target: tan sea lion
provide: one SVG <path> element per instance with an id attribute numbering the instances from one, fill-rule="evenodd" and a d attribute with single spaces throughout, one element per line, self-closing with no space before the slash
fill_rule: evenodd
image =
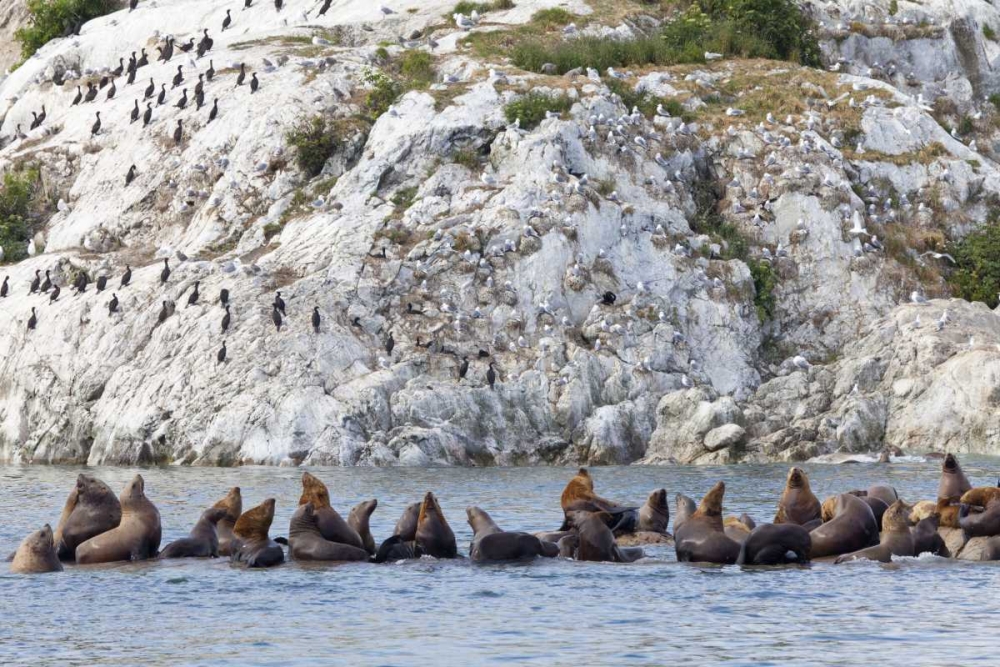
<path id="1" fill-rule="evenodd" d="M 678 526 L 675 520 L 675 549 L 678 561 L 685 562 L 704 562 L 726 564 L 736 563 L 742 545 L 727 536 L 724 531 L 722 515 L 722 506 L 725 490 L 725 483 L 720 481 L 705 495 L 695 512 L 688 517 Z"/>
<path id="2" fill-rule="evenodd" d="M 298 506 L 290 521 L 288 541 L 290 554 L 293 559 L 303 561 L 369 561 L 369 555 L 367 550 L 353 546 L 326 540 L 320 532 L 314 508 L 311 502 Z"/>
<path id="3" fill-rule="evenodd" d="M 811 490 L 808 477 L 804 471 L 796 467 L 792 467 L 787 474 L 785 487 L 781 496 L 773 523 L 777 524 L 788 523 L 799 525 L 804 525 L 821 517 L 821 503 Z"/>
<path id="4" fill-rule="evenodd" d="M 302 476 L 303 491 L 299 500 L 299 505 L 312 503 L 320 532 L 325 539 L 363 549 L 365 545 L 361 537 L 339 514 L 331 505 L 328 489 L 322 481 L 308 472 L 304 472 Z"/>
<path id="5" fill-rule="evenodd" d="M 972 506 L 976 506 L 985 508 L 991 501 L 1000 501 L 1000 487 L 975 487 L 966 492 L 961 496 L 960 503 Z"/>
<path id="6" fill-rule="evenodd" d="M 674 531 L 676 531 L 681 524 L 697 510 L 697 504 L 690 498 L 678 492 L 675 496 L 675 502 Z"/>
<path id="7" fill-rule="evenodd" d="M 121 521 L 122 513 L 121 503 L 110 488 L 102 481 L 81 473 L 65 504 L 54 538 L 58 555 L 61 560 L 71 562 L 75 560 L 76 549 L 79 545 L 96 536 L 118 527 Z"/>
<path id="8" fill-rule="evenodd" d="M 410 542 L 415 540 L 417 526 L 422 502 L 408 504 L 403 513 L 397 522 L 394 529 L 393 535 L 399 536 L 403 541 Z"/>
<path id="9" fill-rule="evenodd" d="M 849 494 L 839 494 L 834 503 L 833 518 L 814 529 L 810 533 L 811 543 L 811 558 L 815 559 L 830 556 L 834 556 L 857 551 L 877 543 L 879 535 L 877 524 L 873 513 L 868 504 L 856 496 Z"/>
<path id="10" fill-rule="evenodd" d="M 911 524 L 916 524 L 925 518 L 936 514 L 937 510 L 937 501 L 919 501 L 912 506 L 909 518 Z"/>
<path id="11" fill-rule="evenodd" d="M 216 558 L 219 554 L 219 542 L 217 530 L 217 523 L 228 516 L 228 508 L 212 507 L 205 511 L 187 537 L 175 541 L 166 546 L 159 555 L 159 559 L 165 559 L 191 557 Z"/>
<path id="12" fill-rule="evenodd" d="M 970 513 L 970 505 L 962 503 L 959 507 L 958 522 L 965 534 L 967 540 L 976 537 L 990 537 L 1000 535 L 1000 499 L 996 500 L 991 500 L 982 513 Z"/>
<path id="13" fill-rule="evenodd" d="M 965 475 L 956 457 L 949 453 L 945 457 L 942 463 L 942 475 L 939 483 L 938 494 L 938 499 L 960 500 L 963 494 L 972 489 L 972 487 Z"/>
<path id="14" fill-rule="evenodd" d="M 138 473 L 125 487 L 119 499 L 122 511 L 121 522 L 116 528 L 93 537 L 76 547 L 76 562 L 80 564 L 88 564 L 135 560 L 143 560 L 155 557 L 158 553 L 162 532 L 159 512 L 153 503 L 149 501 L 144 492 L 144 479 Z"/>
<path id="15" fill-rule="evenodd" d="M 943 538 L 938 532 L 939 518 L 937 514 L 933 514 L 925 518 L 921 519 L 911 531 L 914 541 L 914 554 L 918 556 L 923 553 L 930 553 L 944 557 L 950 557 L 950 553 Z"/>
<path id="16" fill-rule="evenodd" d="M 733 516 L 728 516 L 723 521 L 723 529 L 726 536 L 740 544 L 741 544 L 748 538 L 752 531 L 752 528 L 743 522 L 740 518 Z"/>
<path id="17" fill-rule="evenodd" d="M 427 492 L 421 505 L 415 537 L 416 542 L 422 553 L 438 558 L 457 558 L 457 546 L 454 535 L 443 514 L 436 498 L 432 492 Z"/>
<path id="18" fill-rule="evenodd" d="M 626 507 L 601 497 L 594 493 L 594 485 L 593 480 L 586 468 L 581 467 L 564 489 L 561 496 L 561 506 L 565 514 L 581 511 L 592 512 L 604 511 L 611 515 L 609 519 L 613 531 L 617 534 L 622 534 L 635 532 L 638 521 L 638 508 L 632 507 Z M 571 525 L 565 520 L 559 530 L 564 531 L 570 529 Z"/>
<path id="19" fill-rule="evenodd" d="M 230 560 L 235 563 L 243 563 L 252 568 L 263 568 L 275 566 L 284 562 L 283 548 L 269 537 L 268 532 L 274 518 L 275 498 L 269 498 L 259 505 L 242 514 L 234 526 Z"/>
<path id="20" fill-rule="evenodd" d="M 935 512 L 939 517 L 939 527 L 960 529 L 959 516 L 960 505 L 952 504 L 950 499 L 944 497 L 939 499 L 936 505 Z"/>
<path id="21" fill-rule="evenodd" d="M 473 540 L 470 545 L 470 557 L 475 562 L 497 562 L 529 559 L 537 557 L 556 557 L 560 550 L 557 545 L 549 542 L 543 542 L 533 535 L 522 532 L 505 532 L 495 523 L 486 511 L 471 505 L 467 510 L 467 519 L 474 532 Z"/>
<path id="22" fill-rule="evenodd" d="M 371 500 L 363 501 L 354 506 L 349 513 L 348 524 L 361 538 L 365 549 L 369 554 L 374 555 L 376 551 L 374 539 L 370 531 L 370 517 L 377 507 L 378 502 L 376 498 Z"/>
<path id="23" fill-rule="evenodd" d="M 911 557 L 917 555 L 915 549 L 915 541 L 910 529 L 909 519 L 910 507 L 900 500 L 896 500 L 888 507 L 883 516 L 883 531 L 878 545 L 866 548 L 842 555 L 835 560 L 835 564 L 857 560 L 870 560 L 882 562 L 890 562 L 893 556 L 902 557 Z"/>
<path id="24" fill-rule="evenodd" d="M 58 557 L 55 548 L 53 532 L 49 524 L 45 524 L 42 529 L 35 531 L 27 536 L 20 544 L 14 555 L 10 568 L 10 574 L 31 574 L 63 571 L 63 566 Z"/>
<path id="25" fill-rule="evenodd" d="M 666 490 L 661 488 L 650 493 L 645 504 L 639 509 L 638 530 L 666 534 L 669 522 L 669 509 Z"/>
<path id="26" fill-rule="evenodd" d="M 755 527 L 743 542 L 737 561 L 739 565 L 778 565 L 794 563 L 804 563 L 810 561 L 811 541 L 809 533 L 803 526 L 793 523 L 765 524 Z"/>
<path id="27" fill-rule="evenodd" d="M 226 509 L 226 515 L 216 523 L 216 529 L 218 540 L 218 555 L 227 557 L 231 555 L 231 546 L 233 539 L 233 529 L 242 512 L 242 505 L 241 490 L 239 486 L 231 488 L 226 496 L 213 505 L 213 509 Z"/>

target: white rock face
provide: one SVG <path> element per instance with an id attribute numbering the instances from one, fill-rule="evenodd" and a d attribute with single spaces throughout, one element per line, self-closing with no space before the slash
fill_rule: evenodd
<path id="1" fill-rule="evenodd" d="M 966 232 L 987 218 L 986 198 L 1000 193 L 993 159 L 949 135 L 910 94 L 867 76 L 818 72 L 778 63 L 719 62 L 624 77 L 628 86 L 682 102 L 694 120 L 631 113 L 597 76 L 541 77 L 471 57 L 458 26 L 437 27 L 454 2 L 405 3 L 387 17 L 373 4 L 349 0 L 318 18 L 289 1 L 280 17 L 267 2 L 233 14 L 233 27 L 220 31 L 226 7 L 203 0 L 152 0 L 85 24 L 79 36 L 55 40 L 0 83 L 0 169 L 40 162 L 52 215 L 34 228 L 36 255 L 2 268 L 11 288 L 0 307 L 0 461 L 188 464 L 487 465 L 664 462 L 698 463 L 801 458 L 838 450 L 866 451 L 886 443 L 919 450 L 1000 451 L 994 417 L 997 316 L 983 306 L 933 300 L 929 306 L 899 305 L 914 288 L 940 295 L 943 282 L 922 280 L 914 267 L 932 261 L 912 252 L 888 252 L 871 236 L 929 225 L 958 210 Z M 395 57 L 407 47 L 433 52 L 439 83 L 405 94 L 372 124 L 362 121 L 366 70 L 380 66 L 379 42 Z M 287 131 L 317 113 L 340 124 L 340 143 L 319 177 L 311 180 L 297 168 Z M 530 89 L 568 95 L 573 109 L 530 128 L 507 123 L 504 106 Z M 119 78 L 115 99 L 70 106 L 76 91 L 143 47 L 152 61 L 129 86 Z M 802 91 L 795 113 L 775 107 L 773 121 L 737 110 L 770 81 Z M 521 0 L 473 31 L 527 22 L 536 10 L 558 6 L 583 16 L 591 11 L 584 1 Z M 207 27 L 215 45 L 203 58 L 177 52 L 168 64 L 154 61 L 166 34 L 184 43 Z M 150 80 L 168 95 L 145 128 L 129 116 Z M 216 72 L 202 109 L 174 107 L 212 62 Z M 62 290 L 57 301 L 28 292 L 32 276 L 45 271 Z M 109 277 L 106 291 L 71 289 L 78 273 Z M 738 231 L 749 249 L 737 258 L 719 224 Z M 756 293 L 762 270 L 774 277 L 772 307 Z M 257 93 L 235 83 L 240 63 L 261 82 Z M 279 290 L 286 304 L 280 329 L 274 325 L 272 301 Z M 222 289 L 229 292 L 231 325 L 223 334 Z M 748 77 L 763 83 L 732 93 L 731 83 Z M 26 130 L 43 104 L 48 115 L 40 129 Z M 946 302 L 951 319 L 939 333 L 934 324 Z M 611 39 L 633 32 L 624 26 L 605 26 Z M 862 150 L 843 144 L 854 127 Z M 119 284 L 127 265 L 133 272 L 130 286 Z M 90 135 L 98 110 L 103 129 Z M 171 89 L 179 65 L 185 81 Z M 907 326 L 920 311 L 923 327 Z M 124 186 L 130 164 L 137 179 Z M 172 271 L 161 283 L 164 258 Z"/>

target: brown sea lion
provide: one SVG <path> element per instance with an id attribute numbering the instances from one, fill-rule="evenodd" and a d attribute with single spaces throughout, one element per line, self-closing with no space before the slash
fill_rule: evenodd
<path id="1" fill-rule="evenodd" d="M 600 512 L 580 513 L 574 518 L 574 524 L 577 528 L 577 538 L 574 556 L 577 560 L 595 562 L 634 562 L 644 555 L 642 548 L 621 548 L 617 546 L 613 532 L 606 526 L 609 519 Z M 560 542 L 560 555 L 564 554 L 564 544 Z"/>
<path id="2" fill-rule="evenodd" d="M 320 532 L 325 539 L 363 549 L 365 545 L 361 537 L 339 514 L 331 505 L 328 489 L 322 481 L 308 472 L 304 472 L 302 476 L 302 484 L 303 490 L 299 500 L 299 505 L 312 503 Z"/>
<path id="3" fill-rule="evenodd" d="M 949 453 L 945 457 L 942 463 L 942 475 L 939 483 L 938 494 L 938 499 L 960 500 L 963 494 L 972 489 L 972 487 L 965 475 L 956 457 Z"/>
<path id="4" fill-rule="evenodd" d="M 399 536 L 403 542 L 411 542 L 415 540 L 417 525 L 422 503 L 418 502 L 407 505 L 402 515 L 395 525 L 393 535 Z"/>
<path id="5" fill-rule="evenodd" d="M 787 474 L 785 487 L 781 496 L 773 523 L 778 524 L 788 523 L 802 525 L 821 518 L 821 503 L 811 490 L 808 477 L 804 471 L 796 467 L 792 467 Z"/>
<path id="6" fill-rule="evenodd" d="M 226 496 L 214 504 L 212 509 L 226 509 L 226 515 L 216 523 L 216 529 L 218 540 L 218 556 L 231 556 L 231 546 L 233 539 L 233 529 L 242 512 L 241 487 L 232 487 Z"/>
<path id="7" fill-rule="evenodd" d="M 971 513 L 969 504 L 959 504 L 958 522 L 965 534 L 966 540 L 976 537 L 989 537 L 1000 535 L 1000 500 L 992 500 L 982 513 Z"/>
<path id="8" fill-rule="evenodd" d="M 348 524 L 361 538 L 365 549 L 369 554 L 374 555 L 376 551 L 374 539 L 370 531 L 370 517 L 377 507 L 377 499 L 363 501 L 354 506 L 349 513 Z"/>
<path id="9" fill-rule="evenodd" d="M 454 558 L 458 556 L 455 537 L 443 514 L 436 498 L 432 492 L 427 492 L 421 505 L 415 536 L 415 540 L 422 553 L 438 558 Z"/>
<path id="10" fill-rule="evenodd" d="M 727 536 L 724 531 L 722 515 L 722 506 L 725 490 L 725 483 L 720 481 L 705 495 L 695 512 L 688 517 L 678 526 L 675 520 L 675 549 L 678 561 L 685 562 L 704 562 L 726 564 L 736 563 L 742 545 Z"/>
<path id="11" fill-rule="evenodd" d="M 377 550 L 374 558 L 374 562 L 379 564 L 389 562 L 394 562 L 407 559 L 419 558 L 421 554 L 418 546 L 415 541 L 404 541 L 400 535 L 392 535 L 380 544 Z"/>
<path id="12" fill-rule="evenodd" d="M 666 534 L 669 522 L 669 509 L 666 490 L 661 488 L 650 493 L 645 504 L 639 509 L 638 527 L 639 531 L 657 532 Z"/>
<path id="13" fill-rule="evenodd" d="M 873 485 L 867 490 L 866 495 L 867 498 L 876 498 L 883 501 L 887 507 L 899 499 L 897 492 L 893 487 L 886 485 Z"/>
<path id="14" fill-rule="evenodd" d="M 159 555 L 159 559 L 165 559 L 191 557 L 204 557 L 216 558 L 219 554 L 219 542 L 217 530 L 217 523 L 228 516 L 228 508 L 213 507 L 203 512 L 199 520 L 186 538 L 179 539 L 166 546 Z"/>
<path id="15" fill-rule="evenodd" d="M 231 545 L 231 562 L 243 563 L 252 568 L 263 568 L 275 566 L 284 562 L 283 548 L 269 537 L 268 532 L 274 518 L 275 498 L 269 498 L 259 505 L 242 514 L 235 524 L 233 531 L 234 535 Z"/>
<path id="16" fill-rule="evenodd" d="M 882 520 L 885 512 L 890 505 L 879 498 L 870 496 L 866 496 L 859 498 L 864 502 L 869 505 L 876 519 L 876 523 L 880 531 L 882 530 Z"/>
<path id="17" fill-rule="evenodd" d="M 862 499 L 850 494 L 840 494 L 834 503 L 833 518 L 809 532 L 812 544 L 811 555 L 813 559 L 850 553 L 878 543 L 879 532 L 872 509 Z"/>
<path id="18" fill-rule="evenodd" d="M 548 542 L 543 542 L 533 535 L 522 532 L 505 532 L 495 523 L 486 511 L 471 505 L 467 510 L 467 519 L 474 532 L 473 540 L 470 545 L 470 557 L 475 562 L 497 562 L 529 559 L 541 556 L 546 557 L 556 557 L 559 553 L 558 545 Z"/>
<path id="19" fill-rule="evenodd" d="M 726 536 L 740 544 L 741 544 L 748 538 L 752 531 L 752 528 L 743 522 L 740 517 L 730 516 L 723 519 L 723 529 Z"/>
<path id="20" fill-rule="evenodd" d="M 976 487 L 966 492 L 961 496 L 960 503 L 972 506 L 982 507 L 984 508 L 992 501 L 1000 501 L 1000 487 Z"/>
<path id="21" fill-rule="evenodd" d="M 890 562 L 893 556 L 902 557 L 911 557 L 917 555 L 915 548 L 915 541 L 910 529 L 909 519 L 910 507 L 900 500 L 895 500 L 883 514 L 883 531 L 878 545 L 866 548 L 842 555 L 835 560 L 835 564 L 857 560 L 869 560 L 883 562 Z"/>
<path id="22" fill-rule="evenodd" d="M 14 555 L 10 568 L 10 574 L 31 574 L 63 571 L 63 566 L 58 557 L 55 548 L 53 532 L 49 524 L 45 524 L 42 529 L 35 531 L 27 536 L 20 544 Z"/>
<path id="23" fill-rule="evenodd" d="M 65 504 L 54 538 L 58 555 L 61 560 L 73 562 L 76 550 L 79 545 L 96 536 L 118 527 L 121 521 L 122 513 L 121 502 L 104 482 L 81 473 Z"/>
<path id="24" fill-rule="evenodd" d="M 314 508 L 311 502 L 298 506 L 290 521 L 288 540 L 290 557 L 295 560 L 306 561 L 368 561 L 370 557 L 367 550 L 353 546 L 326 540 L 320 532 Z"/>
<path id="25" fill-rule="evenodd" d="M 935 512 L 939 517 L 939 527 L 960 529 L 959 516 L 960 505 L 952 504 L 950 498 L 940 498 L 936 505 Z"/>
<path id="26" fill-rule="evenodd" d="M 143 477 L 137 474 L 125 487 L 119 499 L 122 511 L 121 522 L 116 528 L 93 537 L 76 547 L 76 562 L 80 564 L 88 564 L 135 560 L 143 560 L 155 557 L 158 553 L 162 532 L 159 512 L 152 502 L 145 496 Z"/>
<path id="27" fill-rule="evenodd" d="M 804 563 L 810 561 L 811 539 L 808 531 L 800 525 L 793 523 L 765 524 L 755 527 L 743 542 L 736 564 L 743 565 L 777 565 L 795 563 Z"/>
<path id="28" fill-rule="evenodd" d="M 914 541 L 914 555 L 919 555 L 927 552 L 944 557 L 949 557 L 950 553 L 942 537 L 938 532 L 939 518 L 937 514 L 933 514 L 925 518 L 921 519 L 911 531 Z"/>
<path id="29" fill-rule="evenodd" d="M 675 496 L 675 502 L 674 531 L 676 531 L 681 524 L 697 510 L 697 504 L 690 498 L 678 492 Z"/>

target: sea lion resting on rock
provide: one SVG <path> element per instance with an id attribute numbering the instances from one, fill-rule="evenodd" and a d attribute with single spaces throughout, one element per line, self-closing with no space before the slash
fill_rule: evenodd
<path id="1" fill-rule="evenodd" d="M 422 553 L 438 558 L 456 558 L 458 554 L 455 537 L 443 514 L 436 498 L 432 492 L 427 492 L 421 505 L 415 536 L 415 540 Z"/>
<path id="2" fill-rule="evenodd" d="M 939 498 L 935 508 L 935 512 L 939 517 L 939 527 L 960 529 L 959 516 L 960 505 L 952 505 L 950 498 Z"/>
<path id="3" fill-rule="evenodd" d="M 918 556 L 923 553 L 929 553 L 948 558 L 950 554 L 943 538 L 938 532 L 939 517 L 936 513 L 932 515 L 920 520 L 911 531 L 914 541 L 914 554 Z"/>
<path id="4" fill-rule="evenodd" d="M 723 521 L 723 530 L 727 537 L 740 544 L 741 544 L 748 538 L 755 526 L 752 520 L 745 513 L 742 517 L 728 516 Z M 743 521 L 744 516 L 748 519 L 749 523 Z"/>
<path id="5" fill-rule="evenodd" d="M 967 539 L 975 537 L 990 537 L 1000 535 L 1000 500 L 991 500 L 984 511 L 976 514 L 970 513 L 970 506 L 964 503 L 960 505 L 957 520 Z"/>
<path id="6" fill-rule="evenodd" d="M 473 540 L 470 546 L 470 557 L 474 562 L 497 561 L 509 561 L 527 559 L 538 557 L 556 557 L 560 550 L 557 545 L 549 542 L 543 542 L 533 535 L 523 532 L 505 532 L 500 529 L 486 511 L 471 505 L 467 510 L 467 519 L 474 532 Z"/>
<path id="7" fill-rule="evenodd" d="M 876 544 L 880 535 L 872 509 L 862 499 L 850 494 L 839 494 L 833 504 L 833 518 L 814 529 L 810 533 L 811 543 L 811 555 L 813 559 L 850 553 Z"/>
<path id="8" fill-rule="evenodd" d="M 219 554 L 219 542 L 216 523 L 228 516 L 228 509 L 224 508 L 214 507 L 203 512 L 199 520 L 187 537 L 175 541 L 166 546 L 160 553 L 159 558 L 164 559 L 191 557 L 205 557 L 216 558 Z"/>
<path id="9" fill-rule="evenodd" d="M 773 523 L 778 524 L 788 523 L 800 525 L 804 525 L 821 518 L 821 503 L 811 490 L 808 477 L 805 472 L 794 466 L 788 472 L 785 485 Z"/>
<path id="10" fill-rule="evenodd" d="M 138 473 L 126 486 L 119 499 L 122 511 L 121 522 L 116 528 L 98 535 L 79 545 L 76 550 L 76 562 L 80 564 L 102 563 L 133 560 L 143 560 L 156 557 L 161 539 L 161 528 L 160 515 L 156 507 L 144 495 L 144 480 Z"/>
<path id="11" fill-rule="evenodd" d="M 319 529 L 324 538 L 328 540 L 364 549 L 365 545 L 361 537 L 339 514 L 331 505 L 328 489 L 322 481 L 305 471 L 302 476 L 302 484 L 303 490 L 299 500 L 299 506 L 312 502 Z"/>
<path id="12" fill-rule="evenodd" d="M 736 563 L 742 565 L 776 565 L 808 562 L 810 558 L 811 542 L 809 531 L 800 525 L 792 523 L 783 524 L 765 524 L 755 527 L 743 543 Z"/>
<path id="13" fill-rule="evenodd" d="M 668 529 L 669 519 L 669 509 L 666 490 L 661 488 L 650 493 L 644 505 L 640 508 L 638 518 L 638 531 L 656 532 L 666 534 Z"/>
<path id="14" fill-rule="evenodd" d="M 882 562 L 890 562 L 893 556 L 902 557 L 911 557 L 917 555 L 915 548 L 915 541 L 910 529 L 909 518 L 910 508 L 900 499 L 891 504 L 883 515 L 883 524 L 884 528 L 878 545 L 859 550 L 842 555 L 835 560 L 835 564 L 857 560 L 870 560 Z"/>
<path id="15" fill-rule="evenodd" d="M 415 540 L 417 526 L 422 502 L 408 504 L 394 528 L 393 535 L 399 536 L 404 541 L 411 541 Z"/>
<path id="16" fill-rule="evenodd" d="M 53 532 L 49 525 L 45 524 L 43 528 L 30 534 L 22 541 L 14 555 L 10 570 L 11 574 L 32 574 L 62 571 L 63 567 L 56 553 Z"/>
<path id="17" fill-rule="evenodd" d="M 216 523 L 216 529 L 218 540 L 218 555 L 227 557 L 231 555 L 231 547 L 234 536 L 233 529 L 242 512 L 241 487 L 232 487 L 226 496 L 213 505 L 212 509 L 226 509 L 226 515 Z"/>
<path id="18" fill-rule="evenodd" d="M 284 553 L 281 546 L 269 538 L 268 532 L 274 518 L 275 499 L 271 498 L 242 514 L 234 526 L 234 536 L 231 548 L 231 562 L 243 563 L 252 568 L 263 568 L 278 565 L 284 562 Z"/>
<path id="19" fill-rule="evenodd" d="M 349 545 L 326 540 L 320 532 L 316 515 L 312 502 L 298 506 L 290 521 L 288 541 L 290 554 L 293 559 L 304 561 L 366 561 L 370 558 L 367 550 Z"/>
<path id="20" fill-rule="evenodd" d="M 104 482 L 81 473 L 66 502 L 54 536 L 58 557 L 64 561 L 74 561 L 77 547 L 91 538 L 111 530 L 119 526 L 122 515 L 121 502 Z"/>
<path id="21" fill-rule="evenodd" d="M 910 522 L 915 525 L 924 519 L 933 515 L 937 516 L 937 501 L 919 501 L 911 506 L 911 511 L 909 517 Z"/>
<path id="22" fill-rule="evenodd" d="M 697 511 L 697 504 L 690 498 L 678 492 L 675 496 L 675 506 L 676 508 L 674 520 L 674 531 L 676 531 L 683 522 Z"/>
<path id="23" fill-rule="evenodd" d="M 638 508 L 632 507 L 626 507 L 601 497 L 595 494 L 593 480 L 586 468 L 581 467 L 564 489 L 561 496 L 561 506 L 565 514 L 579 511 L 596 512 L 606 512 L 611 515 L 610 526 L 616 535 L 625 534 L 635 531 L 638 523 Z M 565 520 L 559 530 L 564 531 L 570 529 L 570 523 Z"/>
<path id="24" fill-rule="evenodd" d="M 939 483 L 938 494 L 938 499 L 945 499 L 957 501 L 968 491 L 972 489 L 972 487 L 965 475 L 956 457 L 949 453 L 945 457 L 942 463 L 942 475 Z"/>
<path id="25" fill-rule="evenodd" d="M 741 549 L 741 545 L 727 536 L 724 531 L 722 515 L 722 503 L 725 491 L 725 483 L 720 481 L 705 495 L 695 512 L 688 517 L 678 526 L 675 520 L 675 548 L 678 561 L 685 562 L 704 562 L 726 564 L 735 564 Z"/>
<path id="26" fill-rule="evenodd" d="M 558 545 L 561 556 L 574 558 L 581 561 L 602 562 L 634 562 L 644 555 L 642 548 L 621 548 L 616 544 L 614 535 L 607 525 L 609 516 L 601 516 L 604 512 L 576 512 L 572 518 L 576 531 L 576 535 L 564 537 Z"/>
<path id="27" fill-rule="evenodd" d="M 349 513 L 348 524 L 361 538 L 365 549 L 370 555 L 374 555 L 376 551 L 374 539 L 370 531 L 370 517 L 377 507 L 378 502 L 376 498 L 371 500 L 363 501 L 354 506 Z"/>
<path id="28" fill-rule="evenodd" d="M 867 491 L 865 497 L 878 499 L 884 502 L 887 507 L 899 499 L 897 492 L 893 487 L 886 485 L 872 485 Z"/>
<path id="29" fill-rule="evenodd" d="M 1000 501 L 1000 488 L 996 487 L 976 487 L 964 493 L 959 502 L 963 504 L 985 508 L 992 501 Z"/>

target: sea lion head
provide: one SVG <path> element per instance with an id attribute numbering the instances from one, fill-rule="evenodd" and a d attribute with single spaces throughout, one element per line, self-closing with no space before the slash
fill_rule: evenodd
<path id="1" fill-rule="evenodd" d="M 583 484 L 591 491 L 593 491 L 594 487 L 593 479 L 586 468 L 583 467 L 579 468 L 575 479 Z"/>
<path id="2" fill-rule="evenodd" d="M 269 529 L 273 520 L 275 507 L 275 498 L 269 498 L 259 505 L 242 514 L 237 521 L 233 529 L 234 534 L 245 539 L 267 539 Z"/>
<path id="3" fill-rule="evenodd" d="M 651 507 L 661 512 L 669 509 L 667 503 L 667 491 L 661 488 L 650 493 L 647 500 L 647 504 Z"/>
<path id="4" fill-rule="evenodd" d="M 484 510 L 476 506 L 469 506 L 466 511 L 467 513 L 467 520 L 474 533 L 478 534 L 484 531 L 490 531 L 499 532 L 499 528 L 490 515 Z"/>
<path id="5" fill-rule="evenodd" d="M 205 520 L 214 525 L 228 516 L 228 508 L 213 507 L 203 512 L 202 517 Z"/>
<path id="6" fill-rule="evenodd" d="M 908 531 L 910 526 L 909 517 L 912 508 L 901 500 L 896 500 L 885 511 L 882 516 L 882 530 L 886 532 L 901 531 Z"/>
<path id="7" fill-rule="evenodd" d="M 120 497 L 120 501 L 123 506 L 130 503 L 134 503 L 145 499 L 144 490 L 144 479 L 140 474 L 136 474 L 130 482 L 126 485 Z"/>
<path id="8" fill-rule="evenodd" d="M 786 483 L 786 487 L 793 489 L 803 488 L 809 490 L 809 481 L 805 472 L 797 467 L 792 467 L 787 474 Z"/>
<path id="9" fill-rule="evenodd" d="M 703 498 L 698 507 L 698 513 L 707 516 L 721 516 L 725 491 L 725 484 L 722 480 L 715 484 Z"/>
<path id="10" fill-rule="evenodd" d="M 54 553 L 54 541 L 53 530 L 49 524 L 45 524 L 42 528 L 30 534 L 21 545 L 26 545 L 31 553 L 43 558 L 47 558 Z"/>
<path id="11" fill-rule="evenodd" d="M 231 488 L 225 497 L 217 502 L 213 507 L 227 510 L 227 519 L 232 522 L 236 521 L 242 513 L 242 504 L 241 491 L 240 487 L 236 486 Z"/>
<path id="12" fill-rule="evenodd" d="M 302 494 L 299 500 L 300 505 L 311 501 L 316 509 L 331 506 L 328 489 L 324 483 L 316 477 L 308 472 L 304 472 L 302 476 L 302 485 L 303 489 Z"/>
<path id="13" fill-rule="evenodd" d="M 433 519 L 437 520 L 447 525 L 446 521 L 436 498 L 432 492 L 428 491 L 425 495 L 424 499 L 421 505 L 420 512 L 418 518 L 418 525 L 422 525 L 426 520 Z"/>
<path id="14" fill-rule="evenodd" d="M 676 508 L 674 522 L 675 529 L 696 511 L 696 506 L 693 500 L 680 492 L 675 495 L 675 506 Z"/>
<path id="15" fill-rule="evenodd" d="M 377 507 L 378 503 L 377 499 L 370 499 L 372 500 L 361 501 L 350 510 L 349 519 L 354 518 L 360 520 L 369 518 Z"/>
<path id="16" fill-rule="evenodd" d="M 740 522 L 752 531 L 752 530 L 756 528 L 756 523 L 753 518 L 746 513 L 742 513 L 739 518 Z"/>
<path id="17" fill-rule="evenodd" d="M 957 459 L 949 452 L 942 461 L 942 473 L 952 474 L 958 471 L 959 467 Z"/>
<path id="18" fill-rule="evenodd" d="M 110 495 L 114 495 L 109 486 L 99 479 L 81 473 L 77 478 L 76 489 L 79 499 L 95 500 L 102 499 Z"/>

